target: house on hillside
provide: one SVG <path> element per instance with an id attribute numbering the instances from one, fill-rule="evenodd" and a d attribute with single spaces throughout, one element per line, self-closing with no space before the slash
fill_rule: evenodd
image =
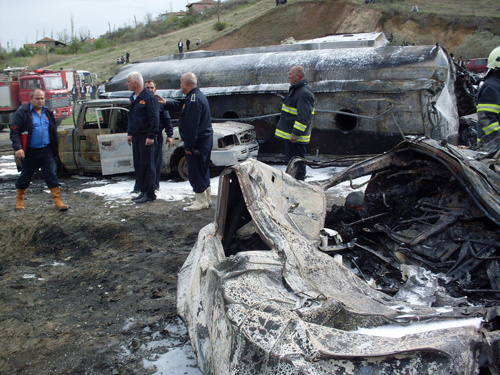
<path id="1" fill-rule="evenodd" d="M 47 48 L 45 44 L 41 43 L 35 43 L 33 44 L 24 44 L 23 47 L 24 49 L 32 52 L 33 53 L 43 52 L 47 51 Z"/>
<path id="2" fill-rule="evenodd" d="M 36 42 L 36 44 L 45 44 L 46 47 L 49 51 L 51 48 L 62 47 L 66 47 L 66 44 L 63 43 L 52 39 L 50 38 L 46 37 Z"/>
<path id="3" fill-rule="evenodd" d="M 214 0 L 201 0 L 201 1 L 194 3 L 190 3 L 185 6 L 190 9 L 190 11 L 198 13 L 203 13 L 205 10 L 217 5 L 218 2 Z"/>
<path id="4" fill-rule="evenodd" d="M 180 11 L 178 12 L 172 12 L 161 14 L 160 14 L 158 18 L 162 21 L 165 21 L 168 17 L 173 16 L 177 18 L 177 19 L 181 19 L 186 16 L 187 13 L 184 11 Z"/>

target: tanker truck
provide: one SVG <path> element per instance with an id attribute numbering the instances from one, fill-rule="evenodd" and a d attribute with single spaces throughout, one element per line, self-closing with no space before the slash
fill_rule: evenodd
<path id="1" fill-rule="evenodd" d="M 450 56 L 442 45 L 420 46 L 391 46 L 383 33 L 364 33 L 337 35 L 280 45 L 217 51 L 195 51 L 138 61 L 122 67 L 106 84 L 106 97 L 129 96 L 125 83 L 129 72 L 139 71 L 145 79 L 153 79 L 159 89 L 157 93 L 166 98 L 175 99 L 184 98 L 178 86 L 181 75 L 186 72 L 196 73 L 198 84 L 209 100 L 213 121 L 243 121 L 253 125 L 260 144 L 259 154 L 282 152 L 282 142 L 274 138 L 274 132 L 283 100 L 289 89 L 287 74 L 293 65 L 303 65 L 307 79 L 315 94 L 315 114 L 309 152 L 313 154 L 375 154 L 388 150 L 409 136 L 424 136 L 457 144 L 459 125 L 454 86 L 455 70 Z"/>

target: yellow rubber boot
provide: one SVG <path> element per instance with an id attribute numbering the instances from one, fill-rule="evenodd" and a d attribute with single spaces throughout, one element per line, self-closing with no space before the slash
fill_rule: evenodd
<path id="1" fill-rule="evenodd" d="M 61 197 L 60 189 L 59 187 L 50 188 L 50 189 L 55 205 L 55 207 L 59 210 L 63 211 L 68 209 L 68 206 L 64 204 L 63 203 Z"/>
<path id="2" fill-rule="evenodd" d="M 17 189 L 16 205 L 16 209 L 21 210 L 25 208 L 24 203 L 23 203 L 26 190 L 27 189 Z"/>

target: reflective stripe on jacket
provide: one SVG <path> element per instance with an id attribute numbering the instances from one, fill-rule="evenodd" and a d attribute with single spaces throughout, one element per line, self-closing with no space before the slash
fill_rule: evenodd
<path id="1" fill-rule="evenodd" d="M 492 71 L 488 74 L 484 83 L 480 88 L 478 92 L 477 108 L 478 120 L 479 124 L 477 130 L 478 141 L 487 142 L 491 141 L 496 137 L 500 136 L 500 72 L 496 71 Z"/>
<path id="2" fill-rule="evenodd" d="M 304 144 L 308 144 L 310 140 L 312 127 L 312 123 L 314 112 L 314 95 L 311 88 L 307 84 L 305 79 L 291 86 L 282 106 L 280 119 L 275 132 L 275 137 L 290 140 L 292 134 L 298 137 L 298 142 Z"/>

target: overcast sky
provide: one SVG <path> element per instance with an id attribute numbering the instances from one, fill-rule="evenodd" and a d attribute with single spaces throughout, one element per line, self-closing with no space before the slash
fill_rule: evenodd
<path id="1" fill-rule="evenodd" d="M 20 48 L 25 43 L 33 43 L 45 37 L 52 37 L 57 40 L 57 36 L 66 31 L 66 35 L 71 35 L 71 17 L 73 16 L 75 36 L 86 35 L 89 31 L 91 36 L 96 38 L 108 31 L 110 25 L 112 30 L 128 25 L 135 25 L 134 15 L 138 22 L 143 22 L 147 13 L 151 14 L 155 20 L 159 14 L 172 11 L 186 10 L 187 0 L 48 0 L 0 0 L 0 43 L 3 48 L 7 48 L 7 42 L 10 47 Z"/>

